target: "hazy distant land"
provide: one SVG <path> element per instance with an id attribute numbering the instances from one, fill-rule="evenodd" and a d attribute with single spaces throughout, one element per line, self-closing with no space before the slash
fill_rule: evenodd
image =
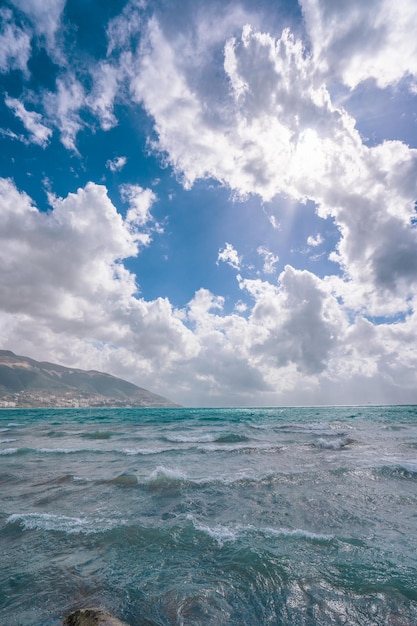
<path id="1" fill-rule="evenodd" d="M 92 370 L 88 371 L 63 366 L 47 362 L 39 362 L 27 357 L 16 355 L 12 351 L 0 350 L 0 408 L 15 407 L 135 407 L 163 407 L 178 406 L 169 400 L 121 379 L 108 374 Z"/>

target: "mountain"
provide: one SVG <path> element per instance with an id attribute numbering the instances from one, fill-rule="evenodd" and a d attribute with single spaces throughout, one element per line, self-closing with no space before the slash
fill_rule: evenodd
<path id="1" fill-rule="evenodd" d="M 87 371 L 74 368 L 70 368 L 47 362 L 39 362 L 27 357 L 16 355 L 12 351 L 0 350 L 0 407 L 60 407 L 67 406 L 78 407 L 101 406 L 164 407 L 178 406 L 167 399 L 126 381 L 108 374 L 92 370 Z"/>

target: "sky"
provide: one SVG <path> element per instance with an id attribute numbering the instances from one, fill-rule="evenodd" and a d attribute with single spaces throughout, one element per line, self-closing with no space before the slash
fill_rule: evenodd
<path id="1" fill-rule="evenodd" d="M 0 347 L 19 354 L 68 366 L 109 372 L 187 406 L 249 406 L 417 403 L 417 3 L 413 0 L 352 0 L 343 3 L 328 0 L 0 0 Z"/>

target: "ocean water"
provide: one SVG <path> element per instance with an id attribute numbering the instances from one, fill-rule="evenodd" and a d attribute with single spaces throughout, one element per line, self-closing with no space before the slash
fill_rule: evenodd
<path id="1" fill-rule="evenodd" d="M 155 625 L 392 626 L 417 625 L 417 408 L 398 407 L 227 409 L 49 409 L 0 411 L 0 618 L 1 626 L 58 626 L 66 613 L 78 607 L 101 606 L 133 626 Z"/>

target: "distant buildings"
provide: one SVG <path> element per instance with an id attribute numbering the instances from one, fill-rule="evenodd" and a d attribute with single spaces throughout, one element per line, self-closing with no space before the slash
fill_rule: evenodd
<path id="1" fill-rule="evenodd" d="M 68 391 L 61 394 L 49 394 L 44 390 L 27 390 L 18 392 L 5 394 L 0 397 L 0 408 L 62 408 L 67 407 L 78 408 L 101 407 L 118 407 L 145 406 L 145 404 L 127 399 L 113 398 L 100 395 L 83 394 L 77 391 Z"/>

